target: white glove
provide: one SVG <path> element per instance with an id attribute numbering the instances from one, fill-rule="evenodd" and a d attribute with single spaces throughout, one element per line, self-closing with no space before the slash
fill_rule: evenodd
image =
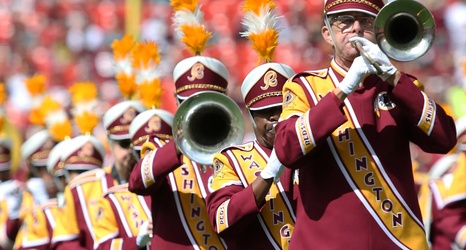
<path id="1" fill-rule="evenodd" d="M 8 217 L 11 219 L 18 219 L 19 217 L 20 210 L 23 197 L 23 187 L 17 182 L 12 182 L 7 188 L 6 186 L 5 195 L 5 199 L 7 204 L 8 210 Z"/>
<path id="2" fill-rule="evenodd" d="M 273 149 L 268 161 L 266 167 L 261 171 L 260 175 L 263 179 L 267 179 L 274 178 L 274 183 L 278 183 L 283 172 L 285 168 L 278 159 L 276 155 L 275 149 Z"/>
<path id="3" fill-rule="evenodd" d="M 370 73 L 376 73 L 375 68 L 370 65 L 362 56 L 357 56 L 354 60 L 347 74 L 343 80 L 342 80 L 338 86 L 346 95 L 348 95 L 354 92 L 365 76 Z"/>
<path id="4" fill-rule="evenodd" d="M 30 178 L 27 182 L 27 187 L 28 189 L 31 193 L 35 201 L 39 204 L 44 204 L 48 199 L 49 201 L 49 196 L 47 192 L 45 183 L 42 178 L 36 177 L 32 177 L 34 178 Z"/>
<path id="5" fill-rule="evenodd" d="M 378 63 L 383 72 L 382 74 L 378 75 L 381 79 L 385 81 L 397 71 L 397 68 L 393 65 L 389 59 L 385 54 L 380 48 L 379 46 L 373 43 L 365 38 L 361 37 L 353 37 L 348 40 L 352 42 L 356 41 L 360 42 L 363 48 L 368 54 L 368 55 L 372 57 L 374 61 Z"/>
<path id="6" fill-rule="evenodd" d="M 149 228 L 149 221 L 145 221 L 141 226 L 139 230 L 139 232 L 136 238 L 136 242 L 139 249 L 140 248 L 146 246 L 150 241 L 152 237 L 152 228 Z"/>

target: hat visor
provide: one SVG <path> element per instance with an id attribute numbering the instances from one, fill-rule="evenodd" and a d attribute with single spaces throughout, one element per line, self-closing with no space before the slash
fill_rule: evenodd
<path id="1" fill-rule="evenodd" d="M 111 134 L 107 137 L 109 137 L 109 139 L 114 140 L 126 140 L 130 139 L 129 130 L 128 132 L 124 132 L 119 134 Z"/>
<path id="2" fill-rule="evenodd" d="M 224 92 L 215 91 L 215 90 L 197 89 L 190 89 L 185 91 L 184 91 L 178 94 L 177 93 L 177 98 L 183 101 L 194 95 L 199 94 L 205 92 L 215 92 L 222 93 Z"/>

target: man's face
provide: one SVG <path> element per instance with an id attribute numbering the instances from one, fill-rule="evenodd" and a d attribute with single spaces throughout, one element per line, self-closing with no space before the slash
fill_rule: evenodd
<path id="1" fill-rule="evenodd" d="M 46 167 L 44 166 L 37 166 L 39 167 L 35 167 L 38 177 L 42 178 L 45 184 L 47 193 L 48 193 L 49 197 L 55 197 L 59 191 L 56 185 L 54 184 L 56 184 L 53 179 L 53 176 L 48 172 Z"/>
<path id="2" fill-rule="evenodd" d="M 356 36 L 363 37 L 375 43 L 374 26 L 375 17 L 366 13 L 358 12 L 345 12 L 332 15 L 328 17 L 333 38 L 329 32 L 328 27 L 324 26 L 322 29 L 322 33 L 326 42 L 335 47 L 335 59 L 339 65 L 346 65 L 346 62 L 352 62 L 356 57 L 360 55 L 359 51 L 353 46 L 349 39 Z"/>
<path id="3" fill-rule="evenodd" d="M 122 179 L 128 180 L 130 174 L 136 162 L 131 152 L 130 142 L 129 138 L 124 140 L 113 140 L 111 144 L 113 157 L 115 165 L 119 174 Z"/>
<path id="4" fill-rule="evenodd" d="M 260 144 L 268 148 L 273 148 L 275 137 L 275 131 L 274 126 L 278 121 L 279 118 L 282 111 L 282 106 L 278 106 L 271 108 L 260 110 L 251 111 L 252 116 L 255 123 L 254 131 L 257 139 Z"/>

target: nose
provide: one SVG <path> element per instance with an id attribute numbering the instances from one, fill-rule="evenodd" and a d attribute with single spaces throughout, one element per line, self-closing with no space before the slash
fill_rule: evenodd
<path id="1" fill-rule="evenodd" d="M 362 33 L 363 31 L 363 29 L 362 29 L 360 21 L 357 19 L 356 19 L 351 28 L 351 32 L 354 33 Z"/>

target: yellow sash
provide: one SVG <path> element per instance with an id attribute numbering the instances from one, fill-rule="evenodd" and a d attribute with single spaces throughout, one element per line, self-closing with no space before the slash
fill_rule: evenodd
<path id="1" fill-rule="evenodd" d="M 327 140 L 336 161 L 346 179 L 360 200 L 381 228 L 391 240 L 401 248 L 418 249 L 428 249 L 428 247 L 422 222 L 417 218 L 406 204 L 385 172 L 381 163 L 376 156 L 371 146 L 360 127 L 352 109 L 351 103 L 346 99 L 344 108 L 348 121 L 335 130 Z M 318 101 L 336 87 L 331 81 L 318 78 L 312 88 L 315 93 L 310 93 L 314 99 Z M 333 71 L 330 72 L 333 82 L 339 83 Z"/>
<path id="2" fill-rule="evenodd" d="M 264 207 L 258 215 L 258 218 L 263 229 L 272 244 L 278 249 L 288 249 L 291 236 L 294 228 L 295 218 L 290 202 L 284 192 L 283 187 L 280 182 L 272 185 L 265 199 L 266 203 Z M 255 147 L 253 151 L 248 151 L 248 152 L 237 150 L 229 151 L 234 153 L 233 157 L 229 156 L 232 160 L 236 161 L 234 165 L 239 176 L 242 182 L 245 187 L 249 186 L 257 177 L 257 172 L 262 170 L 267 165 L 268 156 L 261 150 Z M 241 165 L 238 161 L 238 159 L 243 159 L 242 163 L 243 167 Z"/>
<path id="3" fill-rule="evenodd" d="M 151 212 L 145 201 L 143 197 L 130 192 L 128 189 L 128 184 L 126 183 L 111 188 L 109 196 L 109 198 L 113 203 L 117 209 L 121 223 L 123 226 L 127 235 L 131 237 L 136 237 L 143 223 L 147 221 L 151 218 Z"/>
<path id="4" fill-rule="evenodd" d="M 177 204 L 178 212 L 183 223 L 185 230 L 195 249 L 225 249 L 223 242 L 212 228 L 209 219 L 205 203 L 205 198 L 207 195 L 200 176 L 199 169 L 196 164 L 191 162 L 187 157 L 183 157 L 184 161 L 184 164 L 171 173 L 169 175 L 171 186 L 175 196 L 175 200 Z"/>

